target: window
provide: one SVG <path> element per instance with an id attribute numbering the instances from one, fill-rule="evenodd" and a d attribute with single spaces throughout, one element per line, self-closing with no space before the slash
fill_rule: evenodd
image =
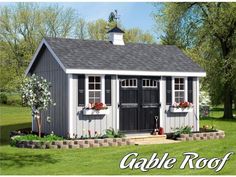
<path id="1" fill-rule="evenodd" d="M 175 78 L 174 81 L 174 94 L 175 98 L 174 101 L 178 103 L 185 100 L 185 89 L 184 78 Z"/>
<path id="2" fill-rule="evenodd" d="M 121 81 L 121 87 L 124 88 L 137 88 L 137 79 L 125 79 Z"/>
<path id="3" fill-rule="evenodd" d="M 157 88 L 158 86 L 158 81 L 157 80 L 147 79 L 143 79 L 142 82 L 142 87 L 145 88 Z"/>
<path id="4" fill-rule="evenodd" d="M 88 86 L 89 90 L 88 88 L 89 103 L 92 103 L 101 102 L 101 77 L 99 76 L 89 76 L 88 78 L 88 82 L 89 88 Z"/>

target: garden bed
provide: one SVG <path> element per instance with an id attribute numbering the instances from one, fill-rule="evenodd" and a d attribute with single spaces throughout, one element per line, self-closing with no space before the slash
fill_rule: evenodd
<path id="1" fill-rule="evenodd" d="M 185 141 L 200 140 L 217 139 L 222 139 L 226 136 L 225 135 L 224 131 L 220 130 L 211 130 L 213 131 L 197 132 L 193 132 L 189 134 L 181 134 L 180 137 L 177 138 L 177 140 L 181 141 Z"/>
<path id="2" fill-rule="evenodd" d="M 27 140 L 20 140 L 14 141 L 14 139 L 18 136 L 13 136 L 15 137 L 11 137 L 11 144 L 17 147 L 22 148 L 44 149 L 66 149 L 83 148 L 102 147 L 112 146 L 116 146 L 133 145 L 134 143 L 133 141 L 127 138 L 112 138 L 98 139 L 94 139 L 74 140 L 63 140 L 53 141 L 49 141 Z"/>

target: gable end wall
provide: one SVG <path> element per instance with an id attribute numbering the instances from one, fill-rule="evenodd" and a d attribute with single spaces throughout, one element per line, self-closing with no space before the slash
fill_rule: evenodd
<path id="1" fill-rule="evenodd" d="M 54 102 L 56 103 L 56 106 L 51 105 L 47 111 L 43 111 L 41 114 L 42 118 L 42 132 L 49 134 L 53 131 L 56 134 L 62 136 L 67 136 L 68 128 L 68 77 L 49 51 L 44 45 L 39 53 L 38 57 L 35 62 L 30 71 L 31 76 L 34 72 L 37 75 L 44 77 L 47 81 L 51 83 L 51 87 L 50 89 L 53 101 Z M 34 119 L 32 124 L 33 126 L 33 131 L 37 131 L 37 129 Z M 47 121 L 47 117 L 50 117 L 51 121 Z"/>

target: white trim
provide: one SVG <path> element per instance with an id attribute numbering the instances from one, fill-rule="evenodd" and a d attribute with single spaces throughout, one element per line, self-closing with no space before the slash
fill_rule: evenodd
<path id="1" fill-rule="evenodd" d="M 40 44 L 35 53 L 30 63 L 25 72 L 25 74 L 26 76 L 29 72 L 39 53 L 43 45 L 45 45 L 50 52 L 53 56 L 54 58 L 58 63 L 64 71 L 65 72 L 66 72 L 66 68 L 65 67 L 61 62 L 52 49 L 45 39 L 43 39 Z M 71 72 L 70 74 L 72 74 Z"/>
<path id="2" fill-rule="evenodd" d="M 117 107 L 116 111 L 117 111 L 116 115 L 117 121 L 117 130 L 119 130 L 119 123 L 120 117 L 119 118 L 120 114 L 119 110 L 120 112 L 119 105 L 120 100 L 119 93 L 120 89 L 119 84 L 119 80 L 117 75 L 116 78 L 116 101 L 117 99 L 116 103 L 118 104 L 114 105 L 115 106 Z"/>
<path id="3" fill-rule="evenodd" d="M 73 100 L 73 78 L 72 74 L 69 74 L 68 77 L 68 114 L 69 120 L 68 118 L 69 124 L 67 125 L 69 125 L 68 129 L 70 137 L 74 136 L 73 135 L 73 105 L 74 107 Z"/>
<path id="4" fill-rule="evenodd" d="M 88 77 L 93 76 L 97 77 L 96 76 L 101 78 L 101 100 L 99 100 L 103 103 L 105 103 L 105 75 L 97 74 L 95 75 L 85 75 L 85 105 L 86 107 L 89 103 L 89 85 L 88 87 L 89 82 Z"/>
<path id="5" fill-rule="evenodd" d="M 197 91 L 197 100 L 196 109 L 197 123 L 197 127 L 196 128 L 198 132 L 199 130 L 199 93 L 200 89 L 199 84 L 199 78 L 197 78 L 197 87 L 196 85 L 197 89 L 196 87 Z"/>
<path id="6" fill-rule="evenodd" d="M 102 75 L 101 78 L 101 102 L 104 103 L 105 103 L 105 75 Z"/>
<path id="7" fill-rule="evenodd" d="M 175 85 L 175 77 L 172 77 L 172 106 L 175 102 L 175 87 L 174 89 Z"/>
<path id="8" fill-rule="evenodd" d="M 162 99 L 165 98 L 161 95 L 165 94 L 163 92 L 163 88 L 164 84 L 163 81 L 164 83 L 162 76 L 159 81 L 159 91 L 160 105 L 161 103 L 160 110 L 160 115 L 159 119 L 160 123 L 160 127 L 164 127 L 163 121 L 164 119 L 164 113 L 163 115 L 164 106 L 163 105 L 165 101 Z"/>
<path id="9" fill-rule="evenodd" d="M 89 102 L 88 99 L 89 101 L 89 95 L 88 82 L 88 75 L 85 75 L 85 99 L 84 97 L 85 101 L 85 106 L 88 106 Z"/>
<path id="10" fill-rule="evenodd" d="M 184 101 L 188 101 L 188 85 L 187 87 L 188 81 L 188 77 L 172 77 L 172 104 L 176 103 L 175 102 L 175 78 L 183 78 L 184 80 Z"/>
<path id="11" fill-rule="evenodd" d="M 188 78 L 186 77 L 184 77 L 184 101 L 188 101 Z"/>
<path id="12" fill-rule="evenodd" d="M 91 74 L 89 75 L 104 74 L 121 75 L 127 75 L 144 76 L 168 76 L 185 77 L 187 76 L 192 77 L 204 77 L 206 76 L 206 72 L 167 72 L 149 71 L 135 71 L 117 70 L 100 70 L 76 69 L 66 69 L 66 73 L 69 74 Z"/>

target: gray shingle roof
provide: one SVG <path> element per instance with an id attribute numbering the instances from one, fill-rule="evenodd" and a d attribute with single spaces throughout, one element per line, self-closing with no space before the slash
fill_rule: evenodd
<path id="1" fill-rule="evenodd" d="M 77 40 L 79 39 L 53 38 L 45 38 L 49 45 L 65 67 L 67 69 L 81 69 L 104 70 L 118 70 L 141 71 L 156 71 L 179 72 L 205 72 L 202 68 L 185 55 L 184 55 L 182 51 L 175 46 L 168 45 L 146 44 L 133 44 L 129 43 L 122 46 L 114 45 L 107 41 Z"/>

